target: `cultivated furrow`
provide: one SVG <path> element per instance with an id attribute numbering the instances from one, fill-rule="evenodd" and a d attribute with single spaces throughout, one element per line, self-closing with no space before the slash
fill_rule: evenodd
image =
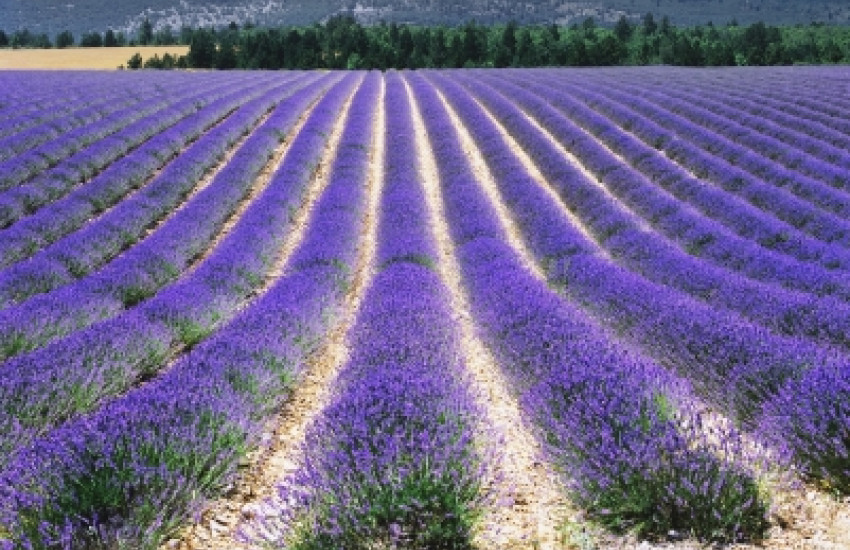
<path id="1" fill-rule="evenodd" d="M 481 421 L 497 430 L 488 441 L 481 442 L 485 447 L 502 449 L 501 462 L 498 466 L 505 478 L 505 485 L 493 489 L 510 501 L 509 505 L 489 510 L 481 525 L 479 548 L 515 548 L 522 544 L 540 545 L 551 549 L 557 539 L 557 527 L 567 516 L 562 494 L 541 457 L 538 443 L 526 427 L 520 407 L 510 390 L 509 382 L 499 374 L 499 368 L 489 350 L 479 339 L 470 309 L 446 220 L 440 188 L 443 184 L 420 108 L 408 82 L 406 82 L 413 112 L 419 163 L 428 206 L 431 229 L 438 245 L 439 261 L 436 267 L 451 296 L 451 305 L 460 330 L 459 340 L 465 364 L 479 392 L 476 397 L 485 416 Z M 486 167 L 477 166 L 478 170 L 483 170 L 486 178 Z M 466 147 L 475 147 L 467 140 Z"/>
<path id="2" fill-rule="evenodd" d="M 357 315 L 364 294 L 373 276 L 385 141 L 384 79 L 374 75 L 366 78 L 381 79 L 381 88 L 374 107 L 374 120 L 369 116 L 371 107 L 360 102 L 356 116 L 349 112 L 344 124 L 372 124 L 370 151 L 368 162 L 368 176 L 363 178 L 365 207 L 357 244 L 358 251 L 347 291 L 341 300 L 340 310 L 318 350 L 306 358 L 304 372 L 281 408 L 264 429 L 264 445 L 248 458 L 249 466 L 241 470 L 232 490 L 223 498 L 207 506 L 199 522 L 183 531 L 180 540 L 172 539 L 163 549 L 233 550 L 252 548 L 252 544 L 239 540 L 240 529 L 251 529 L 244 524 L 261 516 L 265 508 L 261 502 L 275 498 L 277 483 L 299 467 L 299 452 L 307 430 L 328 403 L 338 372 L 349 356 L 346 336 Z M 331 138 L 330 150 L 335 152 L 335 157 L 325 157 L 316 176 L 331 185 L 336 157 L 345 154 L 340 147 L 344 129 L 337 128 Z M 279 270 L 284 281 L 287 270 L 282 263 Z M 361 145 L 343 141 L 345 148 Z M 304 227 L 307 232 L 309 223 L 305 220 Z M 356 180 L 345 183 L 355 186 Z"/>

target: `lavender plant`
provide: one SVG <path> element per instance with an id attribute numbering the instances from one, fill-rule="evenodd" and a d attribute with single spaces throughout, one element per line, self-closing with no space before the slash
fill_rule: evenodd
<path id="1" fill-rule="evenodd" d="M 606 147 L 588 138 L 586 134 L 546 102 L 515 85 L 503 81 L 495 83 L 499 89 L 510 93 L 523 108 L 530 109 L 536 118 L 566 146 L 574 152 L 615 196 L 641 215 L 670 240 L 677 242 L 692 254 L 723 267 L 736 270 L 751 278 L 821 295 L 832 294 L 844 299 L 850 296 L 845 278 L 822 266 L 797 260 L 767 249 L 758 243 L 734 234 L 715 221 L 701 216 L 651 182 L 630 166 L 620 161 Z M 667 161 L 652 153 L 645 157 L 645 162 L 660 167 L 655 176 L 657 182 L 691 189 L 701 185 L 697 179 L 683 174 Z M 716 205 L 712 205 L 714 213 L 722 210 Z"/>

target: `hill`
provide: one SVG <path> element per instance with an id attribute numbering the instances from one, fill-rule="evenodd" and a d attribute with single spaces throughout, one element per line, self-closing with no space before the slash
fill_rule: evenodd
<path id="1" fill-rule="evenodd" d="M 850 24 L 850 7 L 847 2 L 832 0 L 604 0 L 580 2 L 557 0 L 527 0 L 517 3 L 506 0 L 310 0 L 219 0 L 212 2 L 200 2 L 196 0 L 3 0 L 0 4 L 0 29 L 11 31 L 24 28 L 53 37 L 67 28 L 77 37 L 86 32 L 113 29 L 133 36 L 147 16 L 157 29 L 166 26 L 178 29 L 182 26 L 223 26 L 233 21 L 241 24 L 248 21 L 261 25 L 309 24 L 339 13 L 350 13 L 366 24 L 382 20 L 424 24 L 454 24 L 473 19 L 481 23 L 504 22 L 512 19 L 522 23 L 553 23 L 566 24 L 592 17 L 604 23 L 616 21 L 622 15 L 635 19 L 648 12 L 660 17 L 666 15 L 677 25 L 703 24 L 707 22 L 726 23 L 734 19 L 743 25 L 762 20 L 769 24 L 793 24 L 817 21 L 839 24 Z"/>

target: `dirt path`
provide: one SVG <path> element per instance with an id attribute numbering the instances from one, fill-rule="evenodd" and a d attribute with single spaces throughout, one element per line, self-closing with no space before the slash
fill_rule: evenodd
<path id="1" fill-rule="evenodd" d="M 362 226 L 358 256 L 350 289 L 343 301 L 342 314 L 332 328 L 319 352 L 309 359 L 303 379 L 297 384 L 291 397 L 284 405 L 265 433 L 269 445 L 244 461 L 245 468 L 229 493 L 223 498 L 210 504 L 198 523 L 184 529 L 181 539 L 172 539 L 163 549 L 198 550 L 243 550 L 257 547 L 235 541 L 234 536 L 239 528 L 249 529 L 247 522 L 263 517 L 267 507 L 264 503 L 275 496 L 277 483 L 298 467 L 300 447 L 307 429 L 329 401 L 334 380 L 348 356 L 346 334 L 356 317 L 359 306 L 373 275 L 377 242 L 378 208 L 381 196 L 385 133 L 384 94 L 382 90 L 373 128 L 373 143 L 368 182 L 366 212 Z M 340 117 L 329 141 L 328 148 L 318 169 L 315 177 L 323 182 L 321 190 L 327 185 L 328 173 L 339 142 L 346 117 Z M 278 273 L 284 272 L 286 261 L 278 263 Z M 306 230 L 307 217 L 299 225 L 302 231 Z"/>
<path id="2" fill-rule="evenodd" d="M 406 84 L 413 114 L 419 160 L 434 236 L 438 244 L 440 259 L 438 270 L 450 293 L 453 310 L 460 327 L 460 340 L 465 363 L 478 390 L 477 400 L 485 413 L 484 423 L 496 429 L 485 431 L 492 435 L 492 440 L 481 442 L 491 448 L 498 445 L 502 451 L 501 462 L 497 467 L 511 486 L 494 487 L 497 493 L 509 498 L 501 505 L 486 511 L 476 543 L 482 549 L 555 548 L 558 524 L 565 519 L 568 512 L 565 501 L 556 481 L 539 457 L 541 453 L 532 434 L 526 429 L 519 406 L 508 390 L 508 386 L 491 354 L 477 336 L 445 216 L 436 161 L 430 145 L 424 121 L 409 84 Z"/>

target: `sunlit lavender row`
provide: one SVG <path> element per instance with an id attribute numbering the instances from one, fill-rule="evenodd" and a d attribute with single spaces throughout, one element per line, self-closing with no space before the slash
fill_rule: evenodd
<path id="1" fill-rule="evenodd" d="M 0 549 L 158 548 L 190 524 L 209 503 L 226 495 L 287 412 L 317 366 L 338 360 L 324 401 L 316 403 L 304 440 L 291 442 L 295 469 L 280 477 L 258 514 L 234 533 L 240 543 L 273 548 L 478 548 L 490 509 L 513 505 L 503 497 L 512 475 L 498 466 L 507 447 L 490 422 L 489 402 L 471 374 L 466 337 L 480 340 L 539 447 L 539 459 L 586 521 L 613 534 L 652 540 L 677 537 L 724 543 L 760 541 L 770 533 L 776 492 L 801 483 L 828 494 L 850 495 L 850 165 L 849 72 L 839 68 L 693 70 L 647 69 L 356 72 L 138 73 L 0 74 L 0 391 Z M 452 298 L 451 270 L 456 270 L 463 300 Z M 476 329 L 464 336 L 461 319 Z"/>

